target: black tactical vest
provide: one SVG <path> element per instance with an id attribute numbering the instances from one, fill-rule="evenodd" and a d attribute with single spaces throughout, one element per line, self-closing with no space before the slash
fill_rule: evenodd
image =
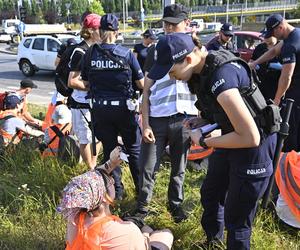
<path id="1" fill-rule="evenodd" d="M 211 51 L 206 58 L 205 64 L 201 74 L 194 74 L 188 82 L 188 85 L 191 93 L 196 94 L 198 99 L 195 105 L 201 112 L 201 116 L 206 119 L 211 123 L 218 123 L 224 134 L 231 132 L 234 130 L 225 112 L 212 93 L 210 88 L 213 76 L 217 69 L 227 63 L 236 62 L 242 65 L 247 71 L 250 81 L 248 88 L 238 89 L 244 101 L 255 121 L 260 131 L 266 134 L 274 133 L 279 131 L 281 119 L 279 109 L 276 105 L 272 104 L 267 105 L 265 100 L 257 86 L 256 81 L 247 63 L 241 59 L 235 56 L 230 52 L 226 50 L 220 50 L 218 51 Z"/>
<path id="2" fill-rule="evenodd" d="M 89 70 L 88 77 L 90 85 L 90 90 L 92 95 L 94 99 L 108 99 L 106 100 L 126 99 L 131 98 L 134 92 L 132 85 L 132 71 L 127 61 L 127 56 L 130 50 L 119 45 L 118 45 L 111 51 L 107 49 L 102 48 L 100 44 L 94 44 L 89 50 L 87 56 L 88 57 L 87 61 L 89 64 Z"/>

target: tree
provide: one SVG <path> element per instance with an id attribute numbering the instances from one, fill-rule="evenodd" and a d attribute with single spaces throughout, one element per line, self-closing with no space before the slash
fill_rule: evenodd
<path id="1" fill-rule="evenodd" d="M 93 13 L 100 15 L 104 15 L 105 13 L 101 4 L 99 1 L 94 0 L 90 6 L 89 5 L 88 10 L 92 12 Z"/>

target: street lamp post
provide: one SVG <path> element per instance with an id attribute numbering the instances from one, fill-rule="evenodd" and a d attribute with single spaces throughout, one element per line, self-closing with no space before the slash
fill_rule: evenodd
<path id="1" fill-rule="evenodd" d="M 141 16 L 142 28 L 142 32 L 144 32 L 144 18 L 145 18 L 143 5 L 143 1 L 141 0 L 140 1 L 140 6 Z"/>
<path id="2" fill-rule="evenodd" d="M 125 34 L 125 0 L 123 0 L 123 37 Z"/>
<path id="3" fill-rule="evenodd" d="M 71 3 L 66 3 L 65 6 L 67 10 L 67 22 L 69 25 L 70 21 L 70 17 L 69 19 L 70 11 Z"/>
<path id="4" fill-rule="evenodd" d="M 229 19 L 229 12 L 228 14 L 229 8 L 229 0 L 227 0 L 226 9 L 226 23 L 228 23 Z"/>

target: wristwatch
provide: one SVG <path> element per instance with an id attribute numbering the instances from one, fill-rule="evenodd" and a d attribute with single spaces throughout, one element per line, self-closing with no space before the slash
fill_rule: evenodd
<path id="1" fill-rule="evenodd" d="M 199 145 L 205 149 L 208 149 L 209 148 L 205 142 L 204 139 L 205 141 L 205 137 L 203 136 L 201 136 L 199 140 Z"/>

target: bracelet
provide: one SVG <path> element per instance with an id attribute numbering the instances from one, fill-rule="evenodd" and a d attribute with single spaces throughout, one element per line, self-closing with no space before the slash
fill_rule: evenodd
<path id="1" fill-rule="evenodd" d="M 111 161 L 109 160 L 104 163 L 104 168 L 108 175 L 109 173 L 110 175 L 111 169 L 110 171 L 111 167 Z"/>
<path id="2" fill-rule="evenodd" d="M 205 137 L 203 136 L 201 136 L 199 140 L 199 145 L 205 149 L 208 149 L 209 148 L 204 140 L 205 140 Z"/>

